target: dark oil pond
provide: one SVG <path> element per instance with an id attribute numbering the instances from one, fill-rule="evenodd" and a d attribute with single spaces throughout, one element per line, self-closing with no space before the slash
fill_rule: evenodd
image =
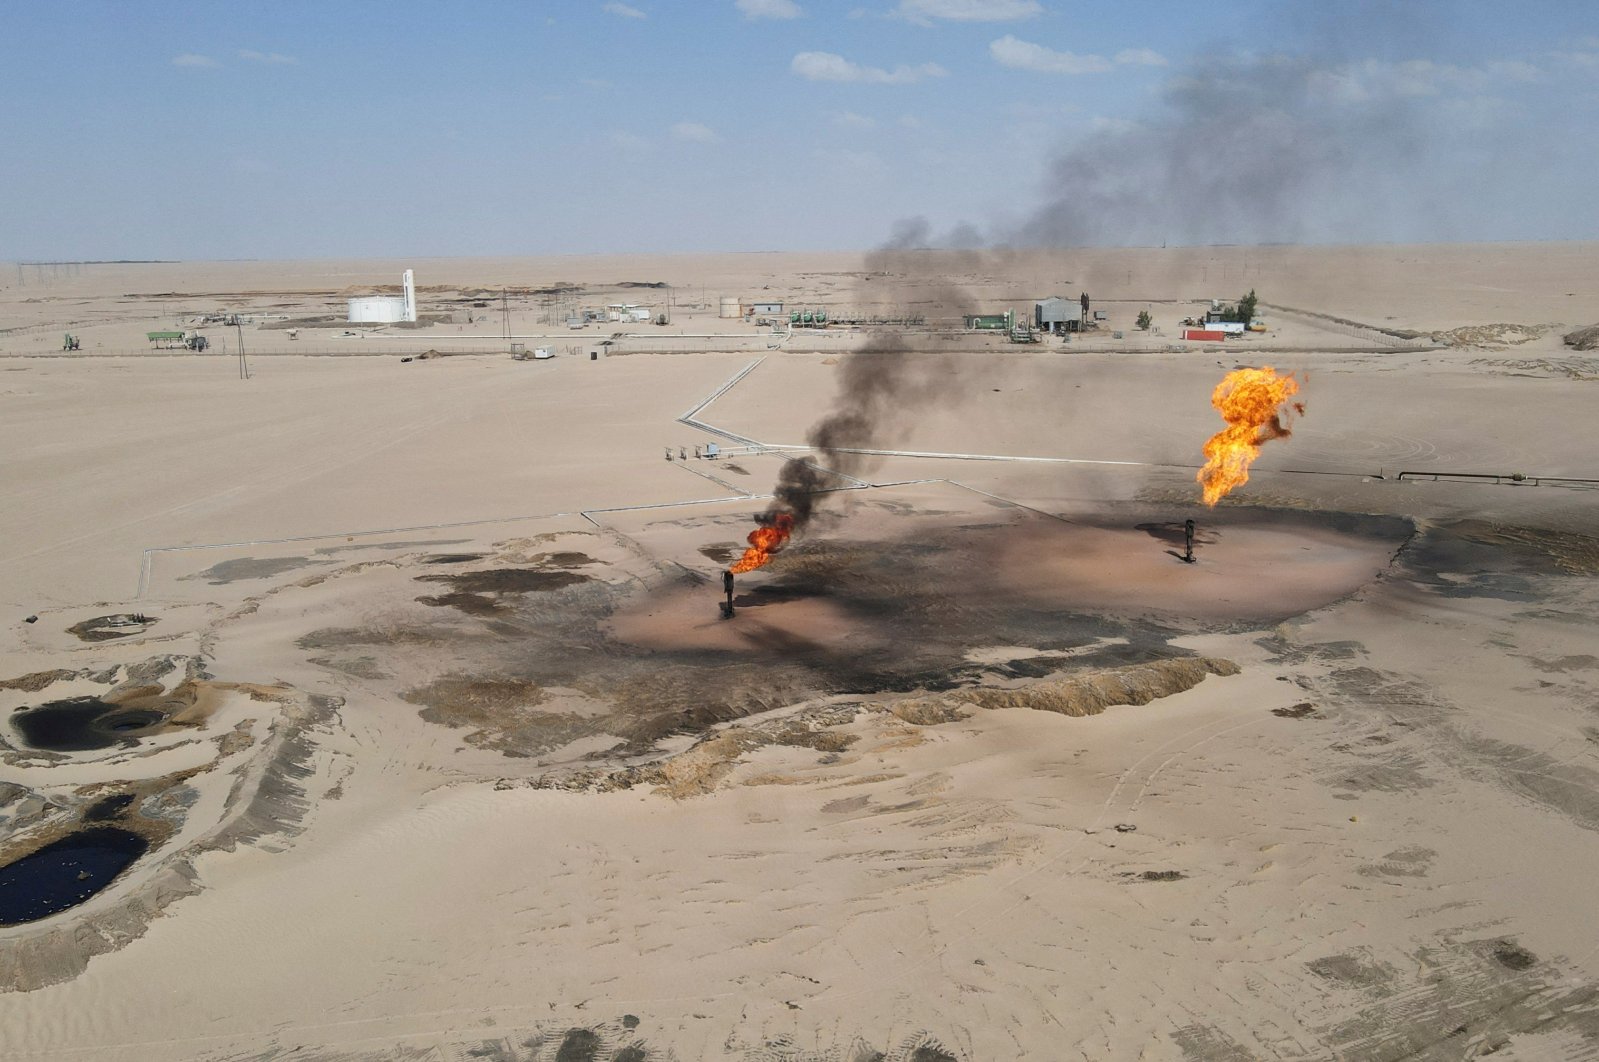
<path id="1" fill-rule="evenodd" d="M 51 702 L 13 712 L 9 719 L 25 745 L 34 749 L 63 752 L 97 750 L 131 742 L 142 732 L 163 722 L 166 717 L 160 712 L 148 709 L 126 709 L 89 696 Z"/>
<path id="2" fill-rule="evenodd" d="M 0 926 L 10 926 L 38 920 L 82 903 L 111 883 L 119 874 L 147 851 L 148 843 L 139 835 L 115 827 L 101 826 L 77 831 L 0 868 Z"/>

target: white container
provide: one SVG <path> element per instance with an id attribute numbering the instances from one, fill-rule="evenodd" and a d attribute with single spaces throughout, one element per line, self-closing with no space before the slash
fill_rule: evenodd
<path id="1" fill-rule="evenodd" d="M 353 298 L 348 300 L 348 322 L 353 323 L 396 323 L 406 320 L 407 302 L 404 297 L 380 296 Z"/>

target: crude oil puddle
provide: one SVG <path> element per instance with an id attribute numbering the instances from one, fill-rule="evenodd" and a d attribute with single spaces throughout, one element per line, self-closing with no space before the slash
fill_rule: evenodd
<path id="1" fill-rule="evenodd" d="M 121 872 L 148 851 L 148 842 L 134 832 L 103 826 L 80 830 L 28 854 L 0 868 L 0 926 L 11 926 L 35 921 L 83 903 L 110 884 Z"/>
<path id="2" fill-rule="evenodd" d="M 555 591 L 569 586 L 592 581 L 593 577 L 567 570 L 550 570 L 543 568 L 507 568 L 463 573 L 416 576 L 416 581 L 448 584 L 453 591 L 442 595 L 418 597 L 417 602 L 430 606 L 451 607 L 471 615 L 491 615 L 508 611 L 508 605 L 498 595 Z M 554 554 L 555 563 L 571 566 L 592 563 L 591 559 L 580 553 Z"/>
<path id="3" fill-rule="evenodd" d="M 77 697 L 13 711 L 9 721 L 29 748 L 46 751 L 67 752 L 96 750 L 131 743 L 148 731 L 164 722 L 167 716 L 153 709 L 126 708 L 91 697 Z"/>
<path id="4" fill-rule="evenodd" d="M 136 798 L 131 792 L 109 796 L 101 799 L 84 811 L 82 818 L 86 822 L 104 822 L 113 820 L 119 817 L 131 807 Z"/>
<path id="5" fill-rule="evenodd" d="M 180 577 L 184 581 L 203 580 L 212 585 L 223 585 L 238 581 L 264 579 L 291 572 L 313 562 L 312 558 L 298 556 L 275 558 L 240 558 L 221 562 L 194 574 Z"/>
<path id="6" fill-rule="evenodd" d="M 591 580 L 592 576 L 566 571 L 551 571 L 540 569 L 518 569 L 497 569 L 475 572 L 418 576 L 416 581 L 449 583 L 456 593 L 522 593 L 554 590 Z"/>

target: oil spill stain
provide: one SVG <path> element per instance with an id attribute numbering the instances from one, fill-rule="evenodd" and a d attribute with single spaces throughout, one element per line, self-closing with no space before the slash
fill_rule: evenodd
<path id="1" fill-rule="evenodd" d="M 68 628 L 67 632 L 86 642 L 101 642 L 130 637 L 144 633 L 158 621 L 154 618 L 135 613 L 106 615 L 84 620 Z"/>
<path id="2" fill-rule="evenodd" d="M 458 593 L 521 593 L 550 591 L 592 580 L 591 576 L 568 571 L 520 568 L 506 568 L 456 574 L 445 574 L 418 576 L 416 581 L 447 583 Z"/>
<path id="3" fill-rule="evenodd" d="M 556 1062 L 593 1062 L 597 1059 L 600 1042 L 599 1036 L 590 1029 L 572 1029 L 566 1034 L 555 1055 Z"/>
<path id="4" fill-rule="evenodd" d="M 1535 955 L 1511 941 L 1505 940 L 1497 943 L 1492 953 L 1494 960 L 1508 969 L 1516 971 L 1523 971 L 1532 967 L 1538 961 Z"/>
<path id="5" fill-rule="evenodd" d="M 109 826 L 98 826 L 72 833 L 0 868 L 0 927 L 33 922 L 82 903 L 114 881 L 118 875 L 148 850 L 148 842 L 135 833 Z"/>
<path id="6" fill-rule="evenodd" d="M 137 738 L 163 723 L 168 716 L 153 709 L 123 707 L 94 697 L 76 697 L 21 709 L 12 713 L 11 722 L 24 743 L 31 748 L 45 751 L 64 752 L 88 751 L 135 743 Z"/>
<path id="7" fill-rule="evenodd" d="M 449 584 L 453 592 L 437 595 L 417 597 L 418 603 L 436 607 L 451 607 L 469 615 L 488 616 L 509 612 L 509 607 L 498 595 L 548 592 L 591 581 L 591 576 L 565 570 L 550 570 L 542 568 L 502 568 L 474 572 L 417 576 L 416 581 Z M 591 563 L 584 554 L 555 554 L 556 558 L 567 558 L 563 563 L 572 566 Z"/>
<path id="8" fill-rule="evenodd" d="M 283 557 L 279 558 L 240 558 L 222 562 L 189 576 L 182 576 L 182 580 L 205 580 L 211 585 L 223 585 L 237 581 L 263 579 L 290 572 L 313 562 L 311 557 Z"/>

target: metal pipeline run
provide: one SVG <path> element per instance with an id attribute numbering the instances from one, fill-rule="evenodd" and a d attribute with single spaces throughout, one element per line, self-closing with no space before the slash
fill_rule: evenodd
<path id="1" fill-rule="evenodd" d="M 1542 486 L 1546 485 L 1582 489 L 1591 489 L 1599 486 L 1599 479 L 1551 476 L 1536 476 L 1523 473 L 1481 473 L 1435 472 L 1404 470 L 1394 476 L 1395 481 L 1404 481 L 1408 476 L 1411 480 L 1480 482 L 1498 484 Z"/>

